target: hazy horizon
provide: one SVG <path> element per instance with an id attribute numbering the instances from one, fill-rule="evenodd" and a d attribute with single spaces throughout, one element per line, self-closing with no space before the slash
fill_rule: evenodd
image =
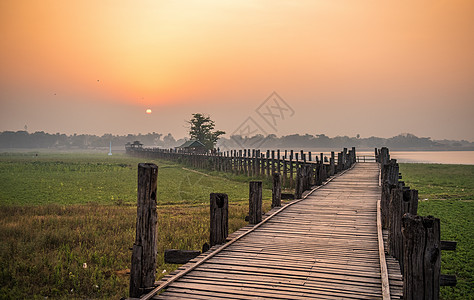
<path id="1" fill-rule="evenodd" d="M 27 126 L 29 132 L 44 131 L 49 133 L 86 134 L 170 133 L 178 139 L 187 136 L 186 122 L 194 112 L 209 114 L 219 129 L 231 134 L 323 134 L 330 136 L 392 137 L 404 132 L 439 140 L 474 140 L 474 1 L 465 0 L 443 1 L 416 0 L 408 2 L 348 1 L 241 1 L 237 3 L 217 1 L 91 1 L 67 2 L 56 0 L 38 1 L 0 1 L 0 131 L 18 131 Z"/>

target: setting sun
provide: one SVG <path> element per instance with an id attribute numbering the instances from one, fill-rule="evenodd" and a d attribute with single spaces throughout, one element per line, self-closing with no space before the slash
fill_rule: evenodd
<path id="1" fill-rule="evenodd" d="M 151 109 L 147 109 L 146 112 L 147 114 L 151 114 L 152 112 L 152 110 Z"/>

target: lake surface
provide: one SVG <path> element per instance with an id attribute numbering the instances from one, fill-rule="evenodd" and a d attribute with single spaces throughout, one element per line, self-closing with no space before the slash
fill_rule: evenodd
<path id="1" fill-rule="evenodd" d="M 474 151 L 390 151 L 390 157 L 393 159 L 397 159 L 397 162 L 402 163 L 428 163 L 451 164 L 459 164 L 474 165 Z M 368 155 L 372 156 L 375 154 L 372 152 L 368 152 L 363 151 L 356 154 L 359 155 Z"/>
<path id="2" fill-rule="evenodd" d="M 390 151 L 391 158 L 396 159 L 398 163 L 427 163 L 450 164 L 455 164 L 474 165 L 474 151 Z M 358 151 L 356 148 L 357 155 L 363 160 L 362 156 L 365 156 L 369 159 L 374 160 L 374 151 Z M 330 158 L 330 153 L 326 150 L 321 151 L 312 149 L 312 159 L 315 160 L 314 156 L 322 152 L 326 157 Z M 303 152 L 308 154 L 308 150 Z M 336 155 L 337 160 L 337 152 Z"/>
<path id="3" fill-rule="evenodd" d="M 463 164 L 474 165 L 474 151 L 390 151 L 391 158 L 397 159 L 397 162 L 404 163 L 429 163 L 452 164 Z"/>

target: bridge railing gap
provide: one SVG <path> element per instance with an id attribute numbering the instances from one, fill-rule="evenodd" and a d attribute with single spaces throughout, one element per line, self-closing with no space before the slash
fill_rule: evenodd
<path id="1" fill-rule="evenodd" d="M 456 275 L 441 275 L 441 250 L 455 250 L 457 242 L 440 240 L 440 220 L 431 216 L 424 217 L 417 215 L 418 201 L 418 191 L 405 186 L 399 171 L 399 166 L 395 159 L 390 159 L 389 148 L 383 147 L 375 150 L 376 160 L 381 166 L 380 182 L 382 190 L 381 197 L 381 207 L 382 225 L 388 232 L 388 253 L 398 260 L 403 277 L 403 299 L 439 299 L 439 286 L 456 286 Z"/>

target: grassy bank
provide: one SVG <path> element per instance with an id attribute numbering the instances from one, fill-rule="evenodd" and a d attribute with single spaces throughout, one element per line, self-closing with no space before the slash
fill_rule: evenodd
<path id="1" fill-rule="evenodd" d="M 136 204 L 137 176 L 137 164 L 144 160 L 123 155 L 108 156 L 104 154 L 41 154 L 37 156 L 31 153 L 22 155 L 8 154 L 0 155 L 0 205 L 34 205 L 57 204 L 65 205 L 94 203 L 95 204 Z M 211 172 L 203 173 L 191 171 L 178 164 L 160 160 L 146 160 L 159 165 L 158 180 L 158 205 L 181 204 L 195 204 L 208 202 L 210 192 L 222 192 L 227 193 L 232 201 L 248 201 L 248 178 L 241 176 Z M 269 197 L 269 191 L 265 190 L 264 197 Z M 267 181 L 265 187 L 270 188 Z"/>
<path id="2" fill-rule="evenodd" d="M 419 190 L 419 204 L 418 215 L 432 215 L 440 219 L 441 231 L 441 240 L 453 240 L 458 242 L 456 251 L 442 251 L 442 259 L 441 266 L 443 274 L 456 274 L 458 282 L 456 287 L 441 287 L 441 299 L 474 299 L 474 226 L 473 222 L 474 212 L 474 166 L 466 165 L 415 164 L 400 164 L 400 171 L 406 184 L 412 188 Z"/>
<path id="3" fill-rule="evenodd" d="M 117 299 L 128 295 L 128 280 L 127 272 L 130 266 L 131 253 L 129 249 L 133 244 L 135 236 L 137 163 L 144 160 L 117 155 L 111 157 L 100 154 L 42 154 L 38 157 L 29 153 L 20 155 L 12 154 L 0 154 L 0 299 L 38 298 L 79 299 L 92 298 Z M 157 240 L 158 246 L 157 279 L 179 266 L 165 264 L 163 258 L 164 249 L 200 249 L 209 236 L 209 192 L 226 192 L 230 201 L 229 230 L 232 232 L 245 225 L 244 219 L 248 209 L 248 184 L 249 178 L 213 172 L 192 171 L 172 162 L 151 160 L 159 166 L 158 187 L 158 209 Z M 266 188 L 264 192 L 264 205 L 267 210 L 270 204 L 270 190 Z"/>

